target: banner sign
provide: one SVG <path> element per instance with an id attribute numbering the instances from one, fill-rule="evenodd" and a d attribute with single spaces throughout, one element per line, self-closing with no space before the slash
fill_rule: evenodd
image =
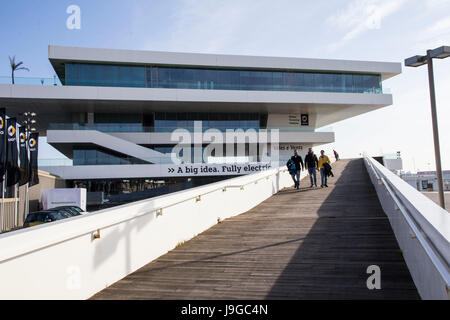
<path id="1" fill-rule="evenodd" d="M 5 128 L 6 124 L 5 115 L 5 108 L 0 108 L 0 182 L 4 181 L 3 180 L 6 169 L 6 143 Z"/>
<path id="2" fill-rule="evenodd" d="M 242 175 L 247 174 L 254 173 L 267 170 L 271 168 L 271 164 L 256 163 L 254 164 L 191 164 L 171 165 L 167 167 L 167 173 L 171 176 L 182 175 L 195 176 L 218 175 Z"/>
<path id="3" fill-rule="evenodd" d="M 25 184 L 28 183 L 29 177 L 29 166 L 28 149 L 28 145 L 26 129 L 23 125 L 19 129 L 19 150 L 20 172 L 20 177 L 19 184 L 20 186 Z"/>
<path id="4" fill-rule="evenodd" d="M 35 132 L 34 132 L 30 134 L 28 142 L 29 152 L 29 163 L 30 161 L 29 168 L 29 186 L 31 186 L 35 185 L 39 183 L 38 170 L 38 141 L 39 133 Z"/>
<path id="5" fill-rule="evenodd" d="M 19 182 L 20 174 L 18 163 L 17 135 L 16 130 L 16 118 L 9 118 L 6 122 L 6 137 L 7 151 L 6 174 L 7 179 L 6 182 L 7 186 L 14 186 Z"/>
<path id="6" fill-rule="evenodd" d="M 109 165 L 101 166 L 95 165 L 73 166 L 57 166 L 43 167 L 44 170 L 68 180 L 77 179 L 116 179 L 170 177 L 216 176 L 233 176 L 250 174 L 265 171 L 273 168 L 278 167 L 278 163 L 257 162 L 245 163 L 221 163 L 223 164 L 212 163 L 208 164 L 204 163 L 190 164 L 143 164 L 121 165 Z"/>

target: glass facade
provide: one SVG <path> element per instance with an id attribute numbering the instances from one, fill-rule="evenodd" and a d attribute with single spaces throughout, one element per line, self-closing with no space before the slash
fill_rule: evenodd
<path id="1" fill-rule="evenodd" d="M 247 129 L 257 129 L 266 127 L 267 123 L 267 114 L 251 113 L 183 113 L 155 112 L 154 132 L 166 132 L 171 128 L 183 128 L 193 132 L 194 126 L 194 121 L 202 121 L 202 130 L 204 131 L 213 128 L 223 131 L 227 129 L 234 129 L 238 128 L 246 130 Z"/>
<path id="2" fill-rule="evenodd" d="M 254 162 L 258 161 L 257 155 L 250 154 L 250 143 L 243 143 L 242 155 L 238 153 L 242 151 L 238 149 L 238 144 L 234 143 L 230 150 L 227 149 L 231 147 L 224 144 L 220 145 L 211 145 L 215 147 L 211 151 L 211 157 L 217 157 L 223 159 L 228 157 L 227 161 L 230 161 L 230 163 L 249 162 Z M 208 158 L 203 158 L 204 153 L 208 146 L 209 145 L 203 145 L 197 149 L 198 154 L 197 154 L 200 158 L 196 160 L 196 147 L 186 147 L 190 155 L 190 159 L 186 159 L 182 148 L 176 156 L 187 163 L 207 163 L 215 160 L 214 159 Z M 170 154 L 174 152 L 174 146 L 160 146 L 156 145 L 154 146 L 150 145 L 149 148 L 154 149 L 155 151 L 167 154 Z M 251 147 L 258 152 L 259 148 L 258 144 Z M 217 154 L 217 152 L 221 152 L 221 155 Z"/>
<path id="3" fill-rule="evenodd" d="M 95 64 L 65 63 L 65 85 L 94 86 L 129 87 L 168 88 L 191 89 L 240 90 L 328 92 L 365 93 L 382 93 L 381 76 L 377 74 L 367 74 L 312 72 L 251 70 L 212 69 L 148 66 L 107 65 Z"/>
<path id="4" fill-rule="evenodd" d="M 194 121 L 202 121 L 202 130 L 205 131 L 211 128 L 214 128 L 225 132 L 226 129 L 255 129 L 266 128 L 267 124 L 267 113 L 217 113 L 195 112 L 185 113 L 163 112 L 158 112 L 149 114 L 128 114 L 122 113 L 118 114 L 104 113 L 94 113 L 94 122 L 91 126 L 86 123 L 75 122 L 71 123 L 49 123 L 49 130 L 97 130 L 103 132 L 170 132 L 176 129 L 182 128 L 190 131 L 194 131 Z"/>
<path id="5" fill-rule="evenodd" d="M 134 158 L 127 155 L 95 148 L 77 148 L 79 147 L 73 149 L 73 166 L 90 165 L 112 165 L 135 164 L 148 164 L 149 162 L 144 161 L 140 159 Z"/>

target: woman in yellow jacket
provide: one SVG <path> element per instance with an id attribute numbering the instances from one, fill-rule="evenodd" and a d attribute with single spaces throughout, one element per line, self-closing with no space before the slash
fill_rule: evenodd
<path id="1" fill-rule="evenodd" d="M 324 150 L 321 150 L 320 152 L 321 154 L 318 160 L 318 170 L 320 171 L 321 177 L 321 187 L 328 187 L 327 182 L 327 177 L 325 173 L 324 163 L 328 163 L 330 164 L 331 162 L 328 156 L 326 155 L 325 154 Z"/>

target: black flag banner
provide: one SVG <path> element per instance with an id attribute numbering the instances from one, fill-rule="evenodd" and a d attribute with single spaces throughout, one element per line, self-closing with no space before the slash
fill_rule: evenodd
<path id="1" fill-rule="evenodd" d="M 7 180 L 6 181 L 7 186 L 13 186 L 19 182 L 20 174 L 18 163 L 17 135 L 16 132 L 16 118 L 9 118 L 6 122 L 6 134 L 7 138 L 6 141 L 7 147 L 6 176 Z"/>
<path id="2" fill-rule="evenodd" d="M 27 183 L 28 183 L 30 170 L 29 169 L 28 146 L 27 135 L 26 130 L 24 126 L 19 127 L 19 149 L 20 171 L 20 175 L 19 186 L 23 185 Z"/>
<path id="3" fill-rule="evenodd" d="M 38 167 L 38 141 L 39 133 L 35 132 L 34 132 L 30 134 L 28 142 L 29 148 L 29 166 L 30 170 L 29 175 L 29 185 L 30 187 L 34 185 L 39 184 Z"/>
<path id="4" fill-rule="evenodd" d="M 6 171 L 6 145 L 5 140 L 6 142 L 5 133 L 5 128 L 6 124 L 5 115 L 5 108 L 0 108 L 0 182 L 2 182 Z"/>

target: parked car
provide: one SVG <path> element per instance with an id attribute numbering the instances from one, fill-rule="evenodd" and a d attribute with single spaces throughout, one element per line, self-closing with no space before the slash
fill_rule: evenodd
<path id="1" fill-rule="evenodd" d="M 72 216 L 76 216 L 81 215 L 84 211 L 80 208 L 76 206 L 59 206 L 61 207 L 57 207 L 49 209 L 47 210 L 54 211 L 61 211 L 61 212 L 70 214 Z"/>
<path id="2" fill-rule="evenodd" d="M 23 225 L 24 228 L 50 222 L 60 220 L 67 218 L 66 216 L 61 214 L 61 213 L 53 211 L 41 211 L 37 212 L 29 213 Z"/>

